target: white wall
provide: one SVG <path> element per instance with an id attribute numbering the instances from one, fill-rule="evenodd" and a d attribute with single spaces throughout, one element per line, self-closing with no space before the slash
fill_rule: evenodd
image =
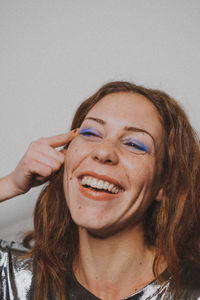
<path id="1" fill-rule="evenodd" d="M 1 149 L 0 162 L 0 176 L 6 175 L 13 169 L 31 141 L 42 136 L 49 136 L 64 132 L 69 129 L 71 119 L 77 105 L 105 82 L 113 80 L 129 80 L 140 84 L 163 89 L 172 95 L 183 104 L 195 128 L 199 131 L 200 127 L 200 90 L 199 86 L 200 70 L 200 40 L 199 36 L 200 20 L 200 0 L 194 0 L 120 0 L 0 0 L 0 128 Z M 18 233 L 31 228 L 32 213 L 36 197 L 39 191 L 38 187 L 25 195 L 2 203 L 0 213 L 0 237 L 8 239 L 17 239 Z"/>

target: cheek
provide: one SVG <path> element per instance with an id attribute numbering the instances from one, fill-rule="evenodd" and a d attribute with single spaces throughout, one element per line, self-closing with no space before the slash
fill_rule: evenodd
<path id="1" fill-rule="evenodd" d="M 72 174 L 73 172 L 81 163 L 88 154 L 89 152 L 89 150 L 86 143 L 81 142 L 79 137 L 77 137 L 71 142 L 66 152 L 65 159 L 65 175 L 68 174 Z"/>
<path id="2" fill-rule="evenodd" d="M 79 164 L 83 161 L 85 157 L 89 156 L 90 154 L 93 150 L 95 146 L 95 144 L 94 143 L 90 143 L 86 141 L 85 141 L 79 136 L 73 140 L 70 144 L 67 150 L 65 159 L 67 164 L 69 163 L 70 165 L 73 160 L 73 165 L 78 164 Z"/>
<path id="3" fill-rule="evenodd" d="M 66 166 L 70 166 L 72 162 L 75 162 L 76 161 L 78 156 L 77 154 L 80 148 L 80 147 L 76 140 L 73 140 L 68 147 L 67 152 L 66 150 L 65 163 Z"/>
<path id="4" fill-rule="evenodd" d="M 155 162 L 153 159 L 151 160 L 144 158 L 139 157 L 131 160 L 130 159 L 128 165 L 126 162 L 125 166 L 127 173 L 128 180 L 133 189 L 142 189 L 146 190 L 147 188 L 151 187 L 154 181 L 155 173 Z"/>
<path id="5" fill-rule="evenodd" d="M 137 173 L 137 175 L 146 176 L 149 174 L 154 173 L 155 165 L 155 159 L 149 155 L 144 154 L 134 154 L 130 153 L 133 155 L 131 155 L 127 158 L 123 160 L 123 164 L 126 169 L 130 175 L 131 176 L 135 177 Z"/>

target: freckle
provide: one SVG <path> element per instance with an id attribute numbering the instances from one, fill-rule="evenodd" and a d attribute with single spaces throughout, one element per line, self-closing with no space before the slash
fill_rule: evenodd
<path id="1" fill-rule="evenodd" d="M 74 152 L 76 153 L 78 150 L 79 149 L 75 149 Z"/>
<path id="2" fill-rule="evenodd" d="M 72 180 L 72 176 L 68 179 L 71 180 Z"/>

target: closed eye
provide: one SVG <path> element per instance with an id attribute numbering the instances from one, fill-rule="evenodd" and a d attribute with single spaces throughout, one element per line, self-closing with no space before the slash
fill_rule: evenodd
<path id="1" fill-rule="evenodd" d="M 131 139 L 126 139 L 123 141 L 124 145 L 126 145 L 132 148 L 134 151 L 139 152 L 148 152 L 148 147 L 140 141 L 139 140 Z"/>
<path id="2" fill-rule="evenodd" d="M 82 128 L 79 130 L 79 134 L 80 134 L 87 137 L 94 136 L 101 137 L 99 133 L 97 132 L 99 131 L 97 131 L 92 128 Z"/>

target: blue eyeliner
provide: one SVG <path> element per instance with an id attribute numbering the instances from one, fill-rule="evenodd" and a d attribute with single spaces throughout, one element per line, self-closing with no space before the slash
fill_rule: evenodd
<path id="1" fill-rule="evenodd" d="M 133 148 L 137 149 L 137 151 L 139 151 L 148 152 L 149 150 L 147 146 L 140 141 L 136 139 L 130 138 L 126 139 L 124 139 L 125 144 L 128 145 Z"/>
<path id="2" fill-rule="evenodd" d="M 91 128 L 81 128 L 79 131 L 79 133 L 85 136 L 88 136 L 93 135 L 100 136 L 98 132 L 95 130 Z"/>
<path id="3" fill-rule="evenodd" d="M 145 153 L 149 151 L 148 147 L 142 142 L 140 140 L 133 138 L 126 138 L 128 139 L 123 139 L 123 143 L 131 148 L 137 152 L 145 152 Z M 86 137 L 101 137 L 100 133 L 96 130 L 92 128 L 89 127 L 85 128 L 81 128 L 78 133 Z"/>

